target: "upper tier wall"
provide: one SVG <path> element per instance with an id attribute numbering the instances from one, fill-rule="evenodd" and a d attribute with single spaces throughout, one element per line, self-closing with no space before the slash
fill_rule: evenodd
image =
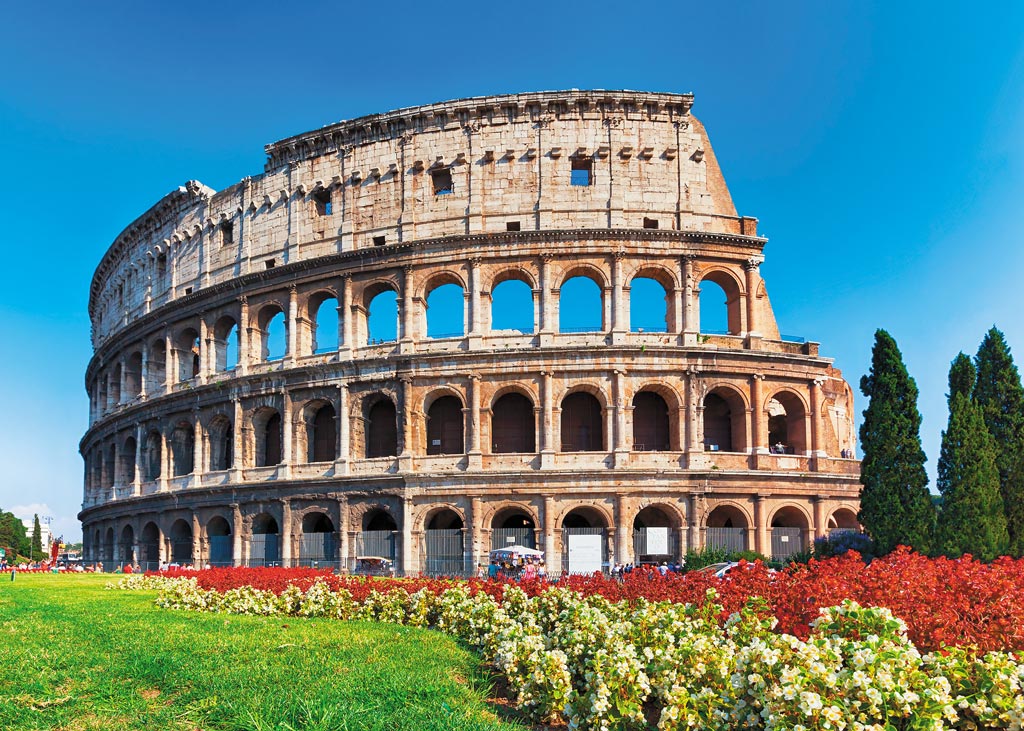
<path id="1" fill-rule="evenodd" d="M 137 318 L 174 299 L 254 271 L 331 254 L 382 245 L 463 234 L 518 230 L 646 227 L 756 236 L 756 220 L 738 218 L 704 128 L 689 112 L 693 96 L 628 92 L 544 92 L 531 94 L 476 98 L 402 110 L 345 122 L 269 145 L 266 171 L 218 193 L 194 181 L 168 195 L 119 235 L 96 269 L 89 298 L 94 348 Z M 590 165 L 588 185 L 572 184 L 574 160 Z"/>

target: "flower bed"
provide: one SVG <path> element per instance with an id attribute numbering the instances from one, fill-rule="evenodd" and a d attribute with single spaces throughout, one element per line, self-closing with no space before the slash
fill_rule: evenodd
<path id="1" fill-rule="evenodd" d="M 1013 654 L 954 648 L 923 655 L 907 636 L 906 625 L 886 608 L 864 608 L 849 600 L 822 610 L 804 639 L 774 630 L 765 600 L 752 599 L 722 623 L 724 608 L 713 589 L 699 605 L 637 598 L 613 601 L 596 592 L 586 596 L 566 588 L 549 588 L 532 596 L 516 585 L 438 583 L 409 592 L 410 582 L 358 582 L 369 589 L 361 600 L 328 577 L 313 577 L 307 588 L 291 585 L 278 592 L 242 586 L 222 590 L 201 588 L 193 577 L 133 576 L 121 580 L 122 588 L 159 587 L 158 604 L 167 608 L 240 613 L 370 620 L 437 628 L 472 645 L 507 678 L 518 706 L 534 719 L 566 718 L 573 729 L 646 728 L 652 721 L 661 729 L 709 728 L 870 729 L 1020 728 L 1024 714 L 1024 665 Z"/>

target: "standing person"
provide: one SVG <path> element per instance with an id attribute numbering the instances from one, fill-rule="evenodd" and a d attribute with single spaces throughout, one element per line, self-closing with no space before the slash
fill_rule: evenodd
<path id="1" fill-rule="evenodd" d="M 548 577 L 545 561 L 541 560 L 537 568 L 537 575 L 540 580 L 546 581 Z"/>
<path id="2" fill-rule="evenodd" d="M 499 569 L 498 564 L 496 560 L 491 560 L 488 569 L 487 575 L 489 579 L 493 580 L 497 578 Z"/>

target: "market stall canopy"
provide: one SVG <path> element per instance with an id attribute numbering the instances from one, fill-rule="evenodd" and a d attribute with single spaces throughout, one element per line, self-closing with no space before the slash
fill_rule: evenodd
<path id="1" fill-rule="evenodd" d="M 543 551 L 538 550 L 519 545 L 514 545 L 491 550 L 489 555 L 500 555 L 509 554 L 521 556 L 535 556 L 539 557 L 544 555 Z"/>

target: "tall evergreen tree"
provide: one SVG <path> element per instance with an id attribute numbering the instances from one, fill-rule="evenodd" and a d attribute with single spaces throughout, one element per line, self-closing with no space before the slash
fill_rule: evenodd
<path id="1" fill-rule="evenodd" d="M 41 536 L 41 528 L 38 514 L 34 514 L 34 518 L 31 541 L 31 556 L 34 558 L 41 558 L 43 554 Z"/>
<path id="2" fill-rule="evenodd" d="M 952 364 L 949 376 L 949 420 L 947 430 L 943 431 L 938 470 L 937 486 L 943 497 L 943 504 L 937 520 L 935 551 L 954 558 L 969 552 L 983 560 L 991 560 L 1004 553 L 1008 543 L 1007 525 L 1003 507 L 996 464 L 996 445 L 985 424 L 981 409 L 971 398 L 975 379 L 975 369 L 966 355 L 960 353 Z"/>
<path id="3" fill-rule="evenodd" d="M 976 357 L 977 378 L 974 390 L 974 401 L 981 407 L 985 423 L 996 444 L 1000 488 L 1004 506 L 1009 534 L 1008 553 L 1017 556 L 1024 556 L 1024 388 L 1003 334 L 993 326 L 985 335 Z"/>
<path id="4" fill-rule="evenodd" d="M 917 406 L 918 391 L 914 380 L 909 376 L 896 343 L 885 330 L 877 330 L 875 336 L 870 373 L 861 379 L 861 391 L 870 399 L 860 431 L 860 439 L 863 456 L 861 468 L 861 507 L 857 516 L 883 555 L 902 543 L 924 553 L 930 552 L 935 520 L 935 511 L 927 488 L 928 478 L 924 466 L 926 457 L 921 446 L 919 431 L 921 419 Z"/>

